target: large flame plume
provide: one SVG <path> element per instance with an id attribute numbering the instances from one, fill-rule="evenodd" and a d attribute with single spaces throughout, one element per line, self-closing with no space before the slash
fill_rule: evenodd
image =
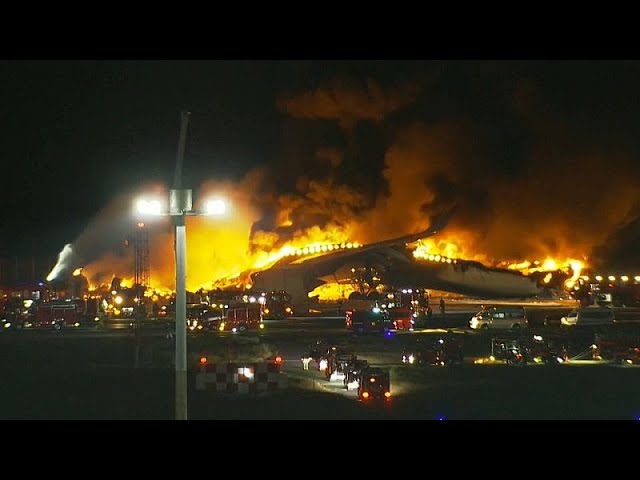
<path id="1" fill-rule="evenodd" d="M 415 257 L 432 261 L 476 260 L 487 265 L 517 270 L 525 274 L 544 273 L 540 278 L 547 284 L 559 270 L 575 281 L 584 267 L 598 267 L 602 259 L 594 256 L 624 227 L 640 218 L 640 193 L 633 156 L 621 145 L 611 143 L 596 130 L 586 137 L 561 115 L 555 115 L 543 107 L 556 99 L 546 98 L 534 81 L 517 81 L 503 88 L 492 100 L 500 118 L 477 118 L 466 113 L 462 105 L 455 114 L 441 115 L 434 107 L 421 119 L 401 115 L 419 101 L 423 106 L 440 99 L 448 84 L 435 79 L 427 89 L 410 86 L 386 88 L 369 79 L 361 89 L 356 83 L 333 81 L 309 91 L 288 94 L 280 99 L 277 106 L 287 115 L 284 153 L 272 167 L 253 170 L 238 182 L 206 182 L 197 192 L 200 199 L 214 192 L 227 198 L 232 207 L 227 218 L 189 217 L 187 224 L 188 289 L 192 290 L 247 280 L 238 276 L 244 272 L 266 268 L 285 256 L 329 253 L 335 245 L 364 244 L 421 231 L 439 214 L 457 205 L 456 214 L 443 232 L 413 245 Z M 107 281 L 115 275 L 127 277 L 133 266 L 131 252 L 109 253 L 111 247 L 86 253 L 87 239 L 72 244 L 81 259 L 64 268 L 86 267 L 83 271 L 93 282 Z M 152 286 L 170 288 L 174 285 L 173 234 L 168 219 L 162 228 L 150 232 Z M 500 123 L 501 129 L 486 129 L 492 121 Z M 472 100 L 481 89 L 476 86 L 468 94 Z M 317 130 L 304 137 L 310 124 Z"/>

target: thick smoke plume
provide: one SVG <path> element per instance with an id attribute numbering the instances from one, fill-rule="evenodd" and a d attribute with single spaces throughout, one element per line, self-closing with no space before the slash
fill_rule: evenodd
<path id="1" fill-rule="evenodd" d="M 279 104 L 287 112 L 299 118 L 335 119 L 339 123 L 376 119 L 379 137 L 388 139 L 384 149 L 384 169 L 367 172 L 374 177 L 382 175 L 384 182 L 373 202 L 367 202 L 363 196 L 366 189 L 350 184 L 352 198 L 337 208 L 325 209 L 318 190 L 322 188 L 340 204 L 341 186 L 330 180 L 314 183 L 314 195 L 309 188 L 292 199 L 302 211 L 314 210 L 318 219 L 325 212 L 327 217 L 344 222 L 361 241 L 392 237 L 419 230 L 429 223 L 429 219 L 454 205 L 458 206 L 454 219 L 440 239 L 458 244 L 460 255 L 491 261 L 507 259 L 543 259 L 548 256 L 582 258 L 597 263 L 605 259 L 593 258 L 594 251 L 609 243 L 619 230 L 640 214 L 640 191 L 634 157 L 624 142 L 609 138 L 607 130 L 595 131 L 591 125 L 586 136 L 583 117 L 573 125 L 564 105 L 548 107 L 549 100 L 534 80 L 527 79 L 506 85 L 499 100 L 487 95 L 495 112 L 472 116 L 460 108 L 458 114 L 436 115 L 427 108 L 425 120 L 417 121 L 410 94 L 399 101 L 395 92 L 383 101 L 384 91 L 372 97 L 365 88 L 358 93 L 350 88 L 346 93 L 333 86 L 289 96 Z M 339 179 L 339 168 L 366 170 L 375 158 L 359 159 L 350 144 L 351 134 L 346 133 L 341 163 L 327 175 Z M 443 87 L 436 85 L 416 103 L 426 105 L 430 95 L 437 106 L 443 102 L 435 94 Z M 413 111 L 400 121 L 403 108 Z M 396 108 L 383 109 L 379 105 L 392 105 Z"/>
<path id="2" fill-rule="evenodd" d="M 381 121 L 391 113 L 408 105 L 414 101 L 419 91 L 418 85 L 409 83 L 385 89 L 378 83 L 371 79 L 366 79 L 362 88 L 350 78 L 336 78 L 328 84 L 311 91 L 284 96 L 278 101 L 278 107 L 293 117 L 312 119 L 337 120 L 343 128 L 349 128 L 358 122 L 364 120 Z"/>
<path id="3" fill-rule="evenodd" d="M 587 112 L 568 102 L 576 87 L 570 83 L 552 93 L 536 76 L 513 78 L 500 69 L 500 75 L 475 76 L 465 72 L 450 75 L 446 71 L 429 82 L 405 82 L 383 87 L 372 79 L 361 82 L 342 79 L 304 91 L 286 93 L 276 105 L 287 118 L 282 155 L 271 167 L 252 170 L 240 182 L 205 182 L 196 195 L 203 200 L 210 192 L 223 195 L 230 199 L 231 210 L 227 218 L 190 217 L 187 226 L 188 288 L 192 290 L 246 270 L 268 266 L 287 250 L 315 243 L 374 242 L 425 230 L 435 216 L 457 205 L 456 214 L 445 230 L 432 238 L 447 255 L 488 262 L 578 258 L 596 266 L 622 254 L 613 247 L 629 248 L 633 241 L 619 239 L 640 230 L 629 226 L 640 217 L 639 170 L 635 168 L 634 133 L 612 135 L 607 115 L 599 110 L 608 104 L 595 94 Z M 73 244 L 74 259 L 66 268 L 86 266 L 93 284 L 115 274 L 130 277 L 117 269 L 133 270 L 132 250 L 120 247 L 133 225 L 123 212 L 130 211 L 131 195 L 115 199 Z M 173 233 L 168 221 L 150 232 L 152 284 L 172 288 L 174 281 Z M 468 89 L 452 90 L 464 81 Z"/>

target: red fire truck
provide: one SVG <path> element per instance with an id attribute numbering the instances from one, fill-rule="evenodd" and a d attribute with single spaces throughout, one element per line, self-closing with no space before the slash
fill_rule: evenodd
<path id="1" fill-rule="evenodd" d="M 608 360 L 617 363 L 640 364 L 640 336 L 634 332 L 623 332 L 619 333 L 606 335 L 596 335 L 595 342 L 592 346 L 592 351 L 593 359 L 603 360 Z"/>
<path id="2" fill-rule="evenodd" d="M 395 329 L 401 330 L 404 329 L 409 330 L 413 329 L 419 318 L 423 320 L 429 308 L 429 294 L 423 290 L 415 289 L 403 289 L 387 293 L 387 298 L 384 307 L 388 313 Z"/>
<path id="3" fill-rule="evenodd" d="M 218 328 L 219 332 L 228 331 L 235 333 L 240 333 L 252 330 L 259 330 L 264 329 L 262 313 L 262 306 L 258 303 L 241 303 L 236 305 L 231 305 L 224 311 L 223 316 Z"/>
<path id="4" fill-rule="evenodd" d="M 79 302 L 67 301 L 51 301 L 38 304 L 33 315 L 32 314 L 30 323 L 33 328 L 51 328 L 57 330 L 64 328 L 75 327 L 79 327 L 82 318 L 85 312 L 85 306 Z"/>

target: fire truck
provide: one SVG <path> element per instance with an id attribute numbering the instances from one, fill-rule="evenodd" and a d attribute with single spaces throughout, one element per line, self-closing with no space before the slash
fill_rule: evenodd
<path id="1" fill-rule="evenodd" d="M 18 297 L 5 297 L 0 300 L 0 320 L 3 329 L 12 329 L 17 330 L 23 328 L 26 316 L 25 311 L 31 306 L 32 300 L 24 300 Z"/>
<path id="2" fill-rule="evenodd" d="M 235 333 L 241 333 L 253 330 L 258 331 L 264 329 L 262 310 L 262 306 L 258 303 L 240 303 L 235 305 L 231 305 L 224 312 L 220 323 L 217 329 L 221 332 L 229 331 Z"/>
<path id="3" fill-rule="evenodd" d="M 424 323 L 425 318 L 429 309 L 429 294 L 425 290 L 417 289 L 403 289 L 387 293 L 386 303 L 380 306 L 387 311 L 395 329 L 401 330 L 404 329 L 409 330 L 414 328 L 415 324 L 419 322 Z"/>
<path id="4" fill-rule="evenodd" d="M 53 300 L 53 301 L 42 303 L 37 305 L 31 315 L 29 320 L 25 322 L 25 327 L 42 328 L 50 328 L 56 330 L 60 330 L 64 328 L 79 327 L 85 313 L 85 307 L 83 303 L 79 301 L 65 300 Z"/>
<path id="5" fill-rule="evenodd" d="M 220 328 L 225 316 L 226 309 L 229 305 L 222 303 L 215 303 L 210 305 L 201 303 L 199 304 L 187 304 L 186 313 L 187 331 L 194 333 L 200 333 L 222 331 Z"/>
<path id="6" fill-rule="evenodd" d="M 637 334 L 624 332 L 621 334 L 596 335 L 594 344 L 591 346 L 592 350 L 592 355 L 594 360 L 608 360 L 615 363 L 640 364 L 640 338 Z"/>
<path id="7" fill-rule="evenodd" d="M 262 293 L 257 301 L 262 305 L 262 313 L 264 319 L 282 319 L 290 317 L 293 315 L 293 310 L 291 302 L 292 298 L 286 291 L 273 291 L 268 293 Z"/>

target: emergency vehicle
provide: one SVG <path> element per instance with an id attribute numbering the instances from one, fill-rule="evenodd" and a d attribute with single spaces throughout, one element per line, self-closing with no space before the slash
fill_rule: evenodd
<path id="1" fill-rule="evenodd" d="M 463 346 L 463 342 L 455 335 L 449 335 L 427 340 L 419 340 L 412 348 L 403 350 L 402 363 L 410 365 L 430 365 L 435 366 L 462 365 L 464 361 Z"/>
<path id="2" fill-rule="evenodd" d="M 636 364 L 640 364 L 640 337 L 637 335 L 613 335 L 596 335 L 594 344 L 591 346 L 592 350 L 592 356 L 594 360 L 608 360 L 617 363 Z"/>
<path id="3" fill-rule="evenodd" d="M 547 365 L 556 365 L 565 363 L 569 360 L 566 336 L 548 336 L 534 335 L 531 336 L 511 338 L 505 337 L 496 337 L 492 339 L 491 350 L 491 356 L 487 359 L 483 358 L 475 361 L 475 363 L 505 363 L 509 365 L 523 366 L 529 363 L 541 363 Z"/>
<path id="4" fill-rule="evenodd" d="M 362 371 L 370 366 L 367 360 L 355 358 L 348 362 L 345 371 L 344 386 L 349 390 L 356 389 L 359 385 L 360 380 Z"/>
<path id="5" fill-rule="evenodd" d="M 253 330 L 258 331 L 264 329 L 262 310 L 262 306 L 258 303 L 242 303 L 235 305 L 230 305 L 229 308 L 224 310 L 223 315 L 218 328 L 219 332 L 226 332 L 241 333 Z"/>
<path id="6" fill-rule="evenodd" d="M 389 372 L 380 368 L 374 367 L 369 367 L 361 370 L 359 385 L 357 389 L 358 398 L 362 401 L 367 403 L 378 402 L 384 402 L 385 405 L 391 400 L 390 383 L 390 379 Z"/>
<path id="7" fill-rule="evenodd" d="M 293 310 L 291 302 L 292 298 L 286 291 L 274 291 L 267 293 L 262 293 L 257 301 L 262 305 L 262 311 L 263 319 L 282 319 L 290 317 L 293 315 Z"/>
<path id="8" fill-rule="evenodd" d="M 84 305 L 79 302 L 64 300 L 56 300 L 39 304 L 35 308 L 35 313 L 30 317 L 29 324 L 25 322 L 25 327 L 42 328 L 51 328 L 55 330 L 72 327 L 79 327 L 85 311 Z"/>
<path id="9" fill-rule="evenodd" d="M 372 332 L 377 333 L 382 333 L 386 332 L 392 328 L 392 325 L 388 313 L 375 306 L 373 309 L 347 310 L 346 313 L 345 320 L 346 328 L 360 334 L 368 333 Z"/>
<path id="10" fill-rule="evenodd" d="M 414 328 L 418 322 L 424 324 L 429 308 L 429 294 L 425 290 L 417 289 L 403 289 L 387 293 L 387 297 L 386 302 L 379 305 L 387 311 L 394 328 L 399 330 L 404 329 L 409 330 Z"/>
<path id="11" fill-rule="evenodd" d="M 27 316 L 28 308 L 33 304 L 33 300 L 24 300 L 18 297 L 5 297 L 0 300 L 0 320 L 3 329 L 11 329 L 18 330 L 24 327 L 25 321 Z"/>
<path id="12" fill-rule="evenodd" d="M 534 335 L 530 337 L 528 354 L 529 358 L 535 363 L 543 363 L 547 365 L 555 365 L 565 363 L 569 361 L 568 348 L 568 340 L 566 336 L 560 335 Z"/>
<path id="13" fill-rule="evenodd" d="M 326 379 L 330 381 L 337 380 L 344 380 L 346 376 L 347 367 L 350 362 L 354 361 L 356 357 L 350 353 L 344 352 L 337 352 L 328 356 L 327 361 L 327 367 L 325 370 Z"/>
<path id="14" fill-rule="evenodd" d="M 351 354 L 344 347 L 326 342 L 318 342 L 317 347 L 312 350 L 310 354 L 316 363 L 319 371 L 324 372 L 327 379 L 329 380 L 337 364 L 334 359 L 339 355 L 348 355 L 351 359 Z"/>
<path id="15" fill-rule="evenodd" d="M 203 304 L 188 304 L 186 308 L 187 324 L 187 328 L 189 332 L 199 333 L 218 330 L 222 316 L 222 310 L 212 309 L 209 305 Z"/>

